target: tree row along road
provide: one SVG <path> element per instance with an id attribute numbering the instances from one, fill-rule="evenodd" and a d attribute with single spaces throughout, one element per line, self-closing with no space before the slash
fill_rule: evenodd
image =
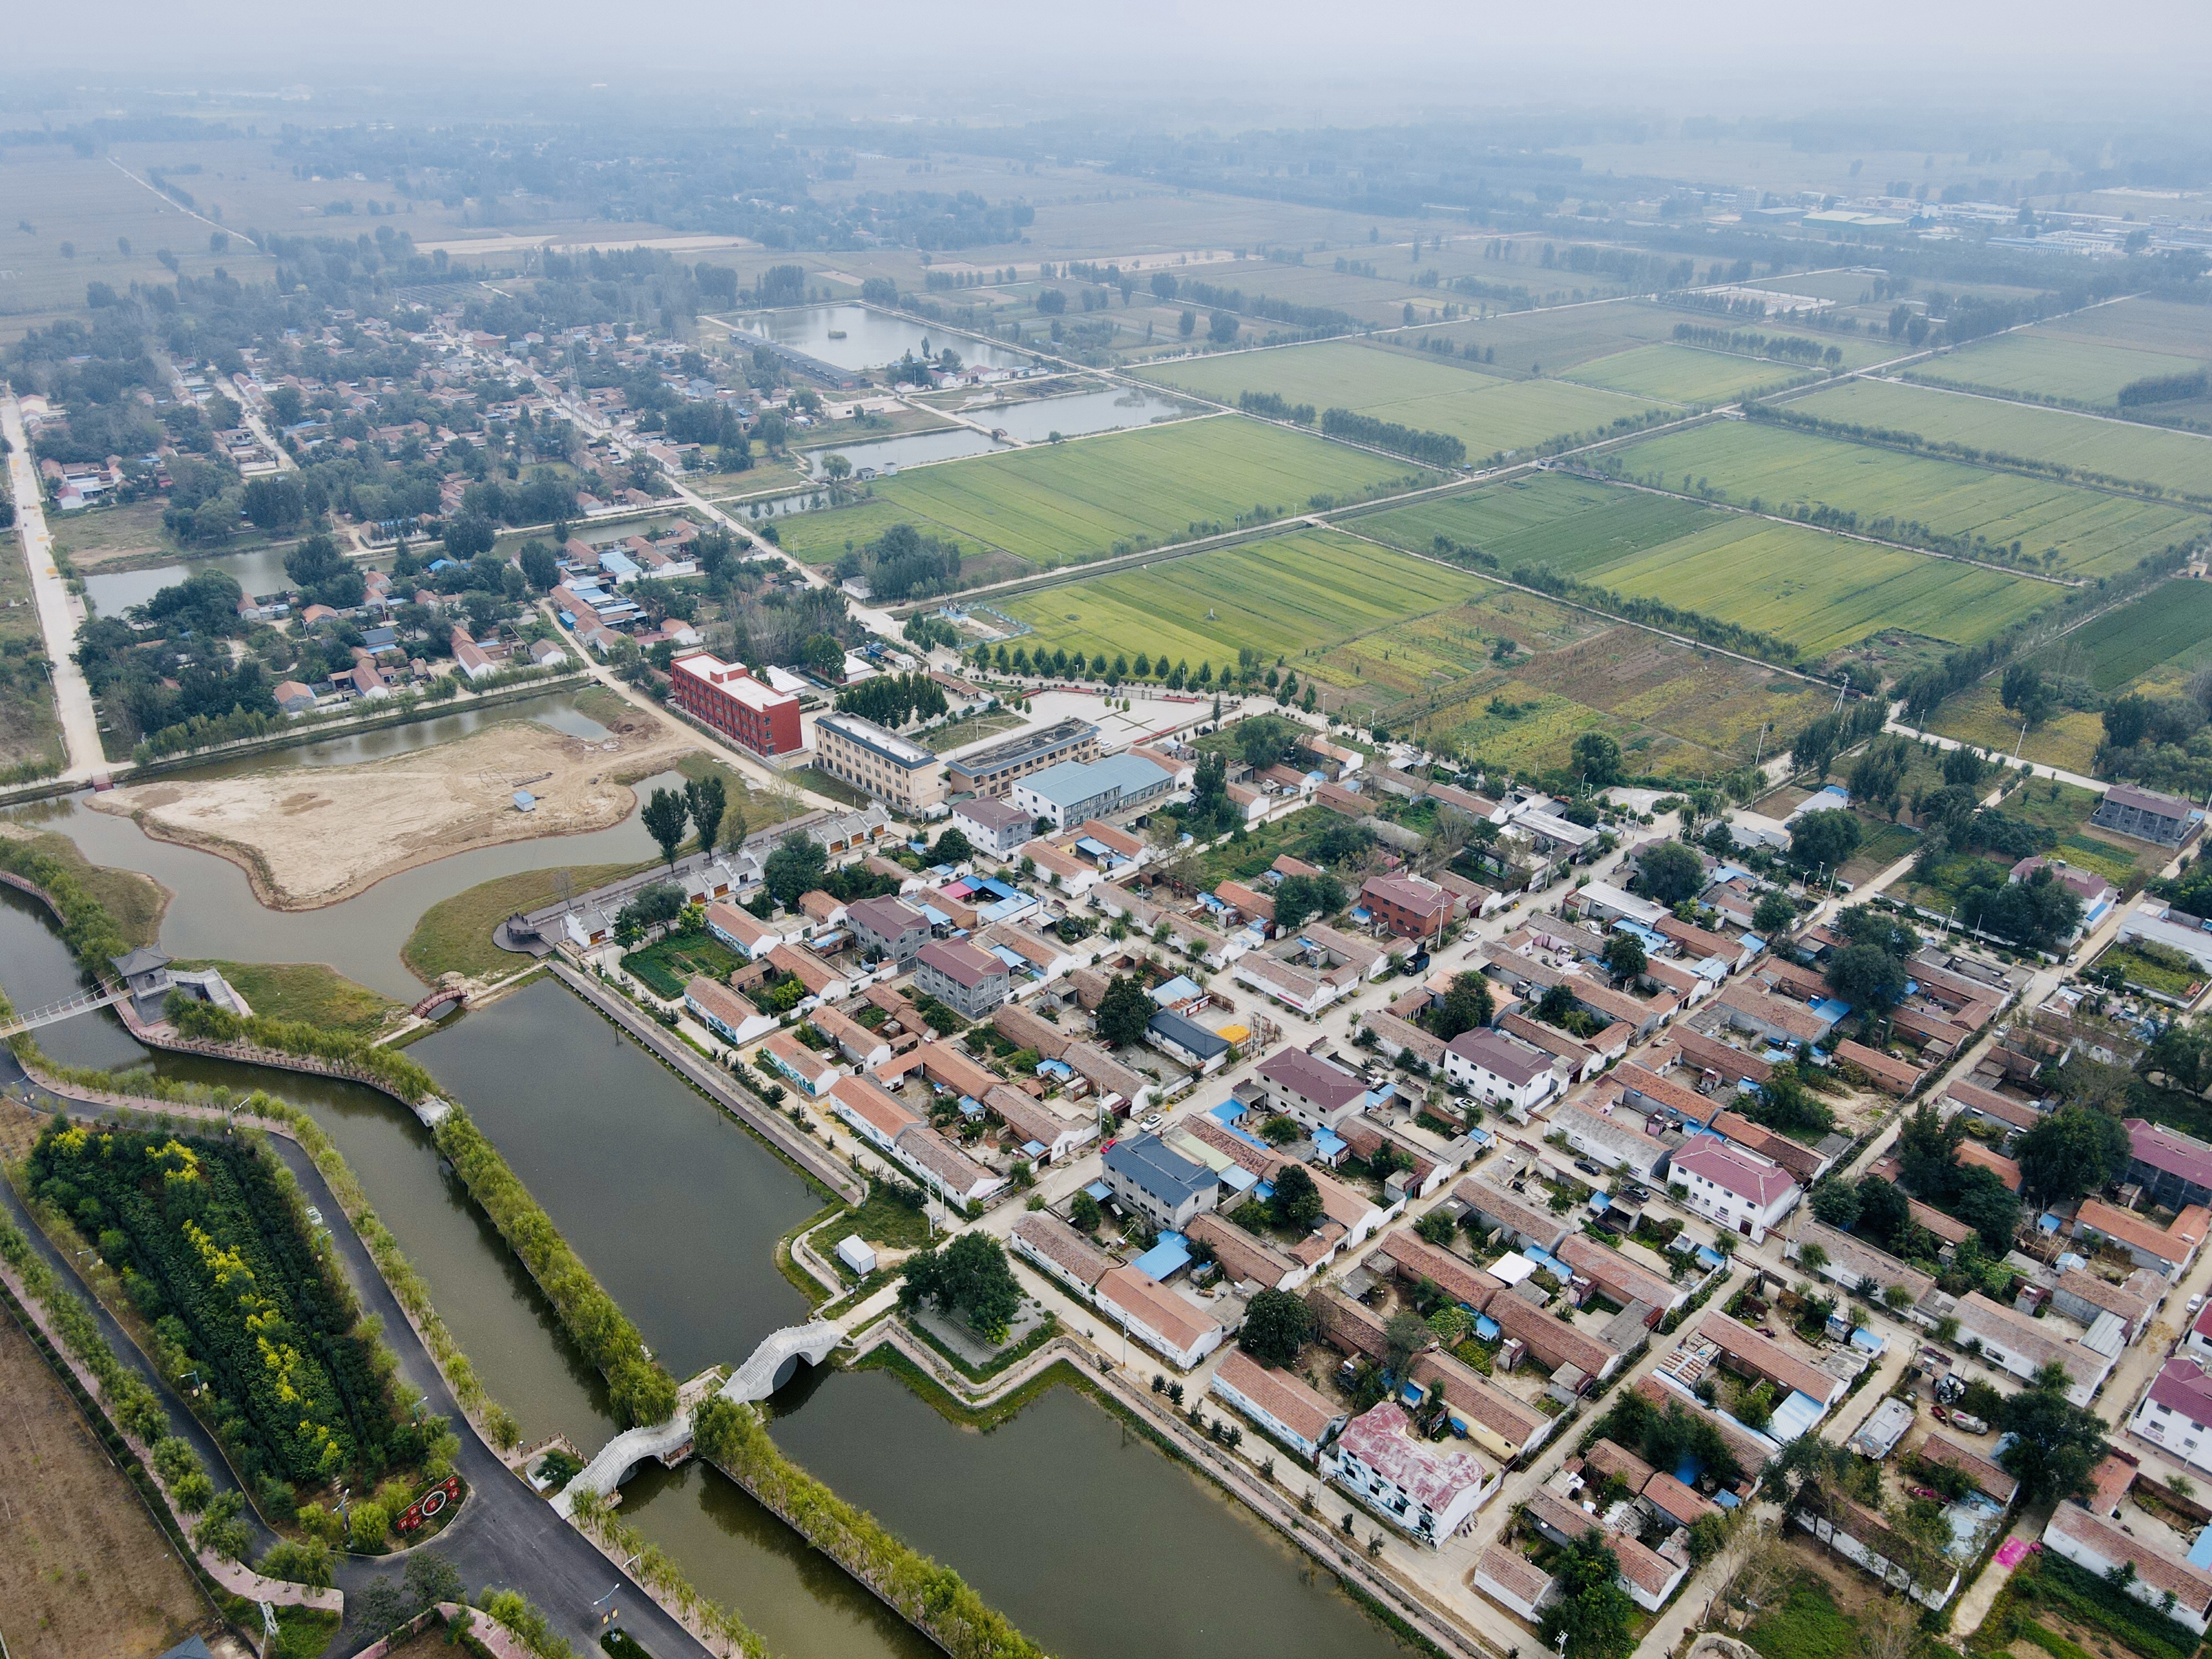
<path id="1" fill-rule="evenodd" d="M 70 591 L 57 566 L 33 457 L 16 396 L 11 387 L 0 404 L 0 428 L 11 451 L 7 459 L 16 513 L 19 543 L 27 568 L 40 623 L 67 761 L 65 776 L 85 781 L 106 767 L 94 702 L 75 654 L 77 629 L 86 616 L 82 599 Z"/>
<path id="2" fill-rule="evenodd" d="M 709 1651 L 629 1577 L 612 1568 L 600 1551 L 568 1525 L 475 1431 L 313 1161 L 301 1146 L 272 1127 L 268 1143 L 322 1214 L 363 1312 L 378 1319 L 402 1376 L 423 1395 L 425 1408 L 451 1421 L 462 1445 L 455 1467 L 471 1489 L 460 1513 L 434 1540 L 472 1590 L 483 1585 L 518 1589 L 544 1610 L 556 1630 L 582 1650 L 594 1648 L 600 1627 L 592 1599 L 613 1580 L 622 1623 L 664 1659 L 703 1658 Z M 84 1284 L 73 1264 L 33 1223 L 10 1187 L 0 1182 L 0 1200 L 51 1267 L 93 1307 L 104 1335 L 121 1361 L 143 1376 L 168 1407 L 173 1431 L 191 1443 L 221 1490 L 240 1486 L 214 1440 Z M 110 1115 L 113 1106 L 82 1092 L 32 1082 L 13 1054 L 0 1048 L 0 1085 L 18 1095 L 27 1090 L 37 1108 L 89 1121 Z M 337 1557 L 336 1583 L 352 1600 L 371 1579 L 398 1573 L 405 1558 L 348 1555 Z M 144 1113 L 178 1118 L 196 1115 L 168 1102 L 146 1101 Z M 350 1618 L 338 1651 L 353 1652 L 368 1638 Z M 253 1524 L 255 1553 L 275 1540 L 257 1518 Z"/>

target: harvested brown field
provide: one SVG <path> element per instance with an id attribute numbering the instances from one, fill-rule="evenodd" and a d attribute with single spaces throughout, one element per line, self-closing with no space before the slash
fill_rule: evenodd
<path id="1" fill-rule="evenodd" d="M 112 1464 L 68 1392 L 12 1316 L 0 1315 L 0 1634 L 12 1659 L 130 1659 L 161 1653 L 194 1631 L 210 1635 L 218 1623 L 191 1577 L 122 1474 Z"/>

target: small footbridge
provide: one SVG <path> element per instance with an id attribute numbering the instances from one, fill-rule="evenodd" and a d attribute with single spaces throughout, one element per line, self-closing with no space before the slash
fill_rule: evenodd
<path id="1" fill-rule="evenodd" d="M 82 994 L 27 1013 L 21 1013 L 0 1024 L 0 1041 L 124 1002 L 132 995 L 128 990 L 103 990 Z"/>
<path id="2" fill-rule="evenodd" d="M 688 1453 L 692 1437 L 692 1408 L 684 1407 L 665 1423 L 633 1428 L 613 1437 L 552 1501 L 563 1517 L 572 1515 L 575 1498 L 583 1492 L 603 1497 L 614 1492 L 635 1468 L 651 1458 L 672 1465 Z M 744 1404 L 765 1400 L 792 1380 L 802 1359 L 818 1366 L 847 1336 L 838 1326 L 823 1321 L 779 1330 L 763 1340 L 747 1360 L 711 1395 Z"/>

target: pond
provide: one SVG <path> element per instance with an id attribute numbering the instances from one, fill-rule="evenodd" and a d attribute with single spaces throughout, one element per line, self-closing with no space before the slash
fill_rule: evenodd
<path id="1" fill-rule="evenodd" d="M 248 598 L 285 590 L 292 585 L 283 568 L 286 549 L 264 548 L 246 552 L 124 571 L 88 574 L 84 579 L 87 601 L 96 615 L 111 617 L 145 602 L 161 588 L 178 584 L 200 571 L 218 570 L 233 576 Z"/>
<path id="2" fill-rule="evenodd" d="M 966 365 L 1013 368 L 1027 367 L 1034 361 L 1029 355 L 938 330 L 857 304 L 812 305 L 735 318 L 736 329 L 773 341 L 842 368 L 856 371 L 881 368 L 908 355 L 952 349 Z"/>
<path id="3" fill-rule="evenodd" d="M 975 456 L 1011 447 L 997 443 L 988 433 L 961 426 L 952 429 L 918 433 L 863 443 L 840 445 L 808 452 L 806 456 L 813 477 L 825 477 L 824 465 L 830 454 L 842 454 L 851 464 L 856 476 L 866 468 L 881 471 L 885 466 L 908 467 L 926 463 Z"/>

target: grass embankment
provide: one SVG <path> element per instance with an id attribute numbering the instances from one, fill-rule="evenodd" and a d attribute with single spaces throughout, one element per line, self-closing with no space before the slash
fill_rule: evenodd
<path id="1" fill-rule="evenodd" d="M 153 944 L 158 939 L 161 921 L 171 896 L 161 884 L 140 872 L 92 864 L 70 838 L 55 832 L 23 833 L 16 825 L 0 826 L 0 866 L 54 891 L 53 875 L 64 873 L 103 908 L 125 949 Z"/>
<path id="2" fill-rule="evenodd" d="M 795 1528 L 814 1547 L 836 1562 L 957 1659 L 1042 1659 L 1042 1650 L 986 1602 L 958 1574 L 905 1544 L 868 1512 L 851 1504 L 781 1455 L 752 1408 L 716 1397 L 703 1404 L 695 1417 L 695 1449 Z"/>
<path id="3" fill-rule="evenodd" d="M 349 980 L 323 963 L 253 963 L 209 959 L 174 963 L 173 967 L 187 969 L 216 969 L 259 1015 L 281 1021 L 304 1022 L 328 1030 L 357 1036 L 372 1036 L 382 1030 L 388 1017 L 404 1005 Z"/>
<path id="4" fill-rule="evenodd" d="M 579 894 L 634 872 L 639 865 L 605 864 L 528 871 L 485 882 L 440 902 L 424 912 L 401 950 L 402 963 L 428 986 L 435 985 L 441 975 L 453 971 L 477 979 L 497 979 L 526 966 L 526 959 L 499 948 L 491 939 L 492 929 L 508 916 L 557 902 L 562 896 L 562 880 L 566 877 L 569 894 Z"/>

